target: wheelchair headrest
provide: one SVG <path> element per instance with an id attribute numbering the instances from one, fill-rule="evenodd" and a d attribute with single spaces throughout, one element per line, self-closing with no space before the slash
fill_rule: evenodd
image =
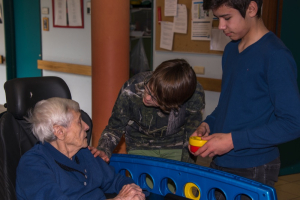
<path id="1" fill-rule="evenodd" d="M 38 101 L 46 99 L 53 97 L 58 97 L 71 99 L 71 94 L 69 89 L 67 85 L 64 80 L 58 77 L 54 77 L 48 76 L 50 77 L 42 77 L 20 78 L 16 78 L 5 82 L 4 87 L 6 95 L 6 102 L 7 112 L 10 112 L 15 118 L 19 119 L 23 119 L 24 116 L 27 116 L 29 109 L 33 108 Z"/>

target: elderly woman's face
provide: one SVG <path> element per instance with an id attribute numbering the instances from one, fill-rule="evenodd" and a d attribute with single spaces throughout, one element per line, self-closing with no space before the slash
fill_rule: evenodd
<path id="1" fill-rule="evenodd" d="M 74 149 L 78 149 L 84 148 L 88 146 L 87 141 L 87 134 L 86 132 L 89 128 L 89 126 L 82 120 L 80 112 L 71 111 L 71 112 L 73 115 L 73 119 L 70 124 L 70 125 L 66 130 L 66 132 L 64 142 L 70 147 Z"/>

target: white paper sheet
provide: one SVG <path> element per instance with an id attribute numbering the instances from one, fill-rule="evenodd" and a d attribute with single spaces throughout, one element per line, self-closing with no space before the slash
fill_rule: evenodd
<path id="1" fill-rule="evenodd" d="M 68 12 L 69 27 L 70 26 L 82 26 L 81 5 L 81 4 L 80 0 L 67 0 Z"/>
<path id="2" fill-rule="evenodd" d="M 176 16 L 177 14 L 177 0 L 165 0 L 164 11 L 164 15 L 167 16 Z"/>
<path id="3" fill-rule="evenodd" d="M 54 25 L 62 26 L 66 26 L 67 25 L 66 10 L 66 0 L 55 0 L 55 16 Z"/>
<path id="4" fill-rule="evenodd" d="M 224 51 L 225 46 L 231 41 L 231 39 L 223 33 L 223 31 L 216 28 L 212 28 L 212 35 L 210 43 L 210 50 L 223 51 Z"/>
<path id="5" fill-rule="evenodd" d="M 185 4 L 178 4 L 177 9 L 177 16 L 174 17 L 174 29 L 173 31 L 177 33 L 181 33 L 186 34 L 187 32 L 187 9 Z"/>
<path id="6" fill-rule="evenodd" d="M 172 50 L 173 44 L 173 39 L 174 35 L 173 28 L 173 22 L 171 22 L 161 21 L 161 29 L 160 44 L 160 48 L 166 49 L 168 50 Z"/>
<path id="7" fill-rule="evenodd" d="M 210 40 L 211 38 L 211 32 L 213 15 L 212 11 L 207 12 L 203 10 L 203 0 L 193 0 L 192 3 L 192 23 L 191 40 Z"/>

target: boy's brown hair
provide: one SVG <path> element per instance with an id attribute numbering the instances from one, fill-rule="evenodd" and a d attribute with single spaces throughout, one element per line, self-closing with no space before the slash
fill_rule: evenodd
<path id="1" fill-rule="evenodd" d="M 223 5 L 233 8 L 239 11 L 243 18 L 245 18 L 246 12 L 248 8 L 251 1 L 252 1 L 256 2 L 258 9 L 257 13 L 257 17 L 260 18 L 261 16 L 261 9 L 263 1 L 264 0 L 203 0 L 203 9 L 206 10 L 213 10 L 218 8 Z"/>
<path id="2" fill-rule="evenodd" d="M 192 96 L 196 89 L 197 81 L 196 75 L 194 71 L 187 61 L 183 59 L 175 59 L 173 60 L 169 60 L 162 63 L 156 68 L 149 80 L 148 85 L 153 94 L 156 98 L 158 104 L 163 111 L 169 112 L 173 109 L 178 110 L 180 106 Z"/>

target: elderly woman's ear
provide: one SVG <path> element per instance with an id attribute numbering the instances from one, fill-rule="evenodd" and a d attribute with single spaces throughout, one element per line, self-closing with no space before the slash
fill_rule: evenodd
<path id="1" fill-rule="evenodd" d="M 53 133 L 57 138 L 58 139 L 63 140 L 65 135 L 64 132 L 65 134 L 65 128 L 63 126 L 57 125 L 53 125 L 53 127 L 54 133 Z"/>

